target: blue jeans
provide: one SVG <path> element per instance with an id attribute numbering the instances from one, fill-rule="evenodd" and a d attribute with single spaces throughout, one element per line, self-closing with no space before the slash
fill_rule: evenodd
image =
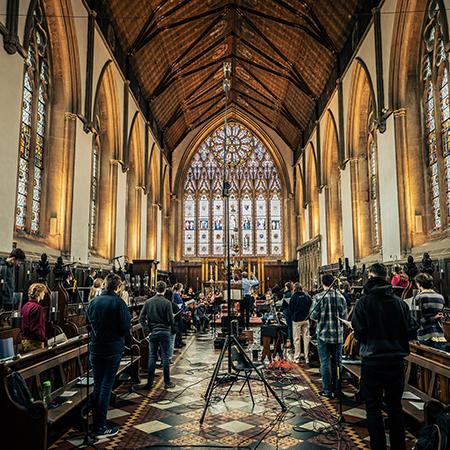
<path id="1" fill-rule="evenodd" d="M 171 331 L 158 331 L 150 334 L 149 339 L 149 354 L 148 377 L 148 384 L 153 385 L 157 358 L 159 347 L 161 350 L 161 355 L 163 370 L 164 384 L 170 384 L 170 359 L 171 337 Z"/>
<path id="2" fill-rule="evenodd" d="M 323 389 L 326 393 L 335 392 L 339 390 L 339 380 L 337 376 L 337 369 L 339 366 L 339 376 L 341 371 L 342 344 L 328 343 L 317 338 L 317 346 L 320 363 L 320 373 L 321 373 Z"/>
<path id="3" fill-rule="evenodd" d="M 174 352 L 174 348 L 176 335 L 171 333 L 170 338 L 170 345 L 169 360 L 171 360 L 173 356 Z"/>
<path id="4" fill-rule="evenodd" d="M 98 430 L 106 426 L 107 411 L 109 406 L 111 393 L 122 356 L 121 353 L 108 356 L 103 356 L 97 355 L 90 353 L 90 363 L 93 371 L 94 387 L 92 398 L 93 421 L 94 431 Z"/>

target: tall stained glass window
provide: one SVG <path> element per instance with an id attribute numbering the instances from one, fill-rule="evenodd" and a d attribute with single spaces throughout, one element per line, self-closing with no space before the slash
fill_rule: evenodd
<path id="1" fill-rule="evenodd" d="M 27 58 L 24 72 L 22 110 L 19 145 L 19 155 L 15 226 L 16 230 L 39 235 L 41 222 L 41 211 L 44 165 L 46 149 L 46 138 L 49 95 L 49 49 L 48 36 L 46 31 L 45 20 L 40 2 L 39 1 L 33 15 L 33 25 L 31 31 Z"/>
<path id="2" fill-rule="evenodd" d="M 369 138 L 368 149 L 368 159 L 369 181 L 370 208 L 372 220 L 373 247 L 380 247 L 380 219 L 378 193 L 378 167 L 377 148 L 375 136 L 371 135 Z"/>
<path id="3" fill-rule="evenodd" d="M 254 134 L 239 122 L 229 122 L 227 130 L 227 143 L 228 147 L 227 158 L 228 178 L 231 185 L 229 203 L 231 254 L 243 256 L 275 256 L 279 257 L 283 255 L 282 194 L 280 179 L 271 154 Z M 184 256 L 224 256 L 224 204 L 222 196 L 222 187 L 224 163 L 224 125 L 211 133 L 201 144 L 194 155 L 187 173 L 184 186 Z"/>
<path id="4" fill-rule="evenodd" d="M 430 2 L 428 13 L 428 21 L 425 27 L 423 36 L 424 42 L 423 71 L 423 103 L 426 152 L 429 171 L 429 197 L 432 222 L 430 227 L 436 231 L 450 227 L 450 122 L 449 99 L 448 59 L 445 49 L 447 44 L 445 40 L 447 25 L 445 10 L 441 8 L 441 2 L 434 0 Z"/>
<path id="5" fill-rule="evenodd" d="M 90 210 L 89 243 L 90 249 L 95 249 L 96 244 L 97 228 L 98 200 L 99 177 L 100 175 L 100 166 L 99 168 L 100 160 L 99 155 L 100 147 L 98 137 L 94 143 L 92 151 L 91 176 Z"/>

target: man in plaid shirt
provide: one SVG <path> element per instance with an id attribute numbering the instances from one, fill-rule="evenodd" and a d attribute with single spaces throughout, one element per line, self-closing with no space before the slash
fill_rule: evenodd
<path id="1" fill-rule="evenodd" d="M 330 289 L 331 286 L 334 286 L 335 278 L 329 274 L 322 275 L 322 284 L 325 291 L 315 295 L 310 311 L 310 319 L 317 322 L 317 345 L 320 362 L 320 369 L 322 380 L 323 389 L 320 394 L 329 398 L 333 398 L 340 387 L 338 384 L 338 370 L 341 371 L 341 360 L 343 340 L 343 324 L 338 318 L 347 320 L 347 309 L 345 297 L 334 287 Z"/>

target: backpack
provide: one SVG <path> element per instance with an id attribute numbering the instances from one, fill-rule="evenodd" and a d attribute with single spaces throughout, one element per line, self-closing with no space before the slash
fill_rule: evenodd
<path id="1" fill-rule="evenodd" d="M 439 428 L 441 436 L 441 450 L 450 450 L 450 408 L 447 408 L 443 413 L 439 414 L 436 420 L 436 424 Z"/>
<path id="2" fill-rule="evenodd" d="M 34 400 L 27 384 L 24 379 L 20 373 L 14 371 L 8 378 L 8 383 L 9 391 L 13 400 L 30 411 Z"/>
<path id="3" fill-rule="evenodd" d="M 424 426 L 421 430 L 417 441 L 414 450 L 450 450 L 450 408 L 448 408 L 436 416 L 434 423 Z"/>

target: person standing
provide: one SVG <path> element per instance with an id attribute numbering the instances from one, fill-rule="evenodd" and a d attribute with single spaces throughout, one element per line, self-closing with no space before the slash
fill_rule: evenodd
<path id="1" fill-rule="evenodd" d="M 162 281 L 158 281 L 156 287 L 156 295 L 145 302 L 140 314 L 140 322 L 146 334 L 149 334 L 149 353 L 148 380 L 144 388 L 149 390 L 153 387 L 158 349 L 161 349 L 161 355 L 165 388 L 168 389 L 176 386 L 170 381 L 170 356 L 171 334 L 172 327 L 174 323 L 174 315 L 172 309 L 172 303 L 164 297 L 167 287 L 166 283 Z"/>
<path id="2" fill-rule="evenodd" d="M 343 295 L 334 287 L 335 279 L 331 274 L 324 274 L 321 280 L 324 291 L 315 296 L 310 311 L 310 319 L 317 322 L 317 346 L 320 362 L 320 369 L 322 380 L 323 389 L 320 394 L 325 397 L 332 398 L 336 395 L 340 395 L 340 384 L 341 362 L 343 339 L 343 324 L 339 319 L 347 320 L 347 310 L 346 301 Z"/>
<path id="3" fill-rule="evenodd" d="M 386 450 L 386 439 L 382 413 L 382 403 L 386 402 L 389 425 L 390 448 L 397 450 L 406 450 L 402 405 L 401 401 L 404 388 L 404 359 L 409 353 L 409 340 L 415 337 L 415 329 L 408 305 L 394 294 L 392 286 L 387 280 L 387 269 L 383 264 L 375 263 L 368 270 L 369 279 L 364 288 L 363 295 L 356 304 L 352 320 L 352 325 L 355 337 L 360 344 L 360 353 L 362 360 L 360 387 L 366 406 L 368 427 L 371 448 L 375 450 Z"/>
<path id="4" fill-rule="evenodd" d="M 287 337 L 286 348 L 292 348 L 293 333 L 292 324 L 292 319 L 290 315 L 289 306 L 290 300 L 292 296 L 293 287 L 293 283 L 289 281 L 289 282 L 285 283 L 285 286 L 282 297 L 282 303 L 281 308 L 287 324 L 287 329 L 288 333 Z"/>
<path id="5" fill-rule="evenodd" d="M 250 312 L 252 308 L 253 302 L 253 298 L 251 295 L 252 288 L 258 286 L 259 282 L 252 272 L 249 279 L 248 274 L 245 270 L 242 274 L 242 281 L 241 279 L 243 300 L 241 302 L 241 316 L 247 330 L 250 326 Z"/>
<path id="6" fill-rule="evenodd" d="M 20 264 L 26 260 L 25 253 L 20 248 L 16 248 L 10 253 L 9 257 L 0 260 L 0 307 L 6 310 L 11 310 L 18 306 L 13 304 L 14 300 L 15 282 L 15 268 L 20 266 Z"/>
<path id="7" fill-rule="evenodd" d="M 446 340 L 441 322 L 444 318 L 444 310 L 445 302 L 443 296 L 433 289 L 433 278 L 430 274 L 424 273 L 419 273 L 415 278 L 416 284 L 420 292 L 414 297 L 414 303 L 419 312 L 419 322 L 420 326 L 418 330 L 418 341 L 422 344 L 441 350 L 448 351 L 448 345 Z"/>
<path id="8" fill-rule="evenodd" d="M 106 419 L 111 393 L 124 348 L 124 338 L 131 328 L 131 317 L 125 302 L 117 295 L 122 279 L 116 274 L 108 274 L 105 280 L 105 290 L 90 302 L 86 312 L 87 325 L 92 329 L 90 347 L 90 361 L 93 371 L 94 386 L 93 399 L 93 431 L 98 437 L 107 436 L 112 436 L 118 433 L 118 427 L 108 425 Z"/>
<path id="9" fill-rule="evenodd" d="M 97 273 L 96 269 L 92 268 L 90 269 L 89 270 L 89 274 L 86 280 L 85 285 L 84 287 L 88 288 L 92 288 L 94 284 L 97 274 Z M 89 298 L 90 290 L 86 289 L 84 292 L 84 297 L 83 297 L 85 301 L 89 300 Z"/>
<path id="10" fill-rule="evenodd" d="M 303 339 L 303 343 L 305 363 L 309 365 L 309 347 L 310 341 L 309 320 L 307 319 L 312 302 L 310 296 L 304 292 L 300 283 L 296 282 L 294 285 L 294 292 L 289 303 L 289 315 L 292 319 L 293 329 L 293 341 L 295 350 L 294 359 L 298 364 L 300 362 L 301 346 L 301 336 Z"/>
<path id="11" fill-rule="evenodd" d="M 24 352 L 27 352 L 43 348 L 47 343 L 45 324 L 45 313 L 44 309 L 40 304 L 44 297 L 47 291 L 47 287 L 43 284 L 39 283 L 33 283 L 28 290 L 29 301 L 25 303 L 21 310 L 22 318 L 21 330 L 22 336 L 22 347 Z"/>
<path id="12" fill-rule="evenodd" d="M 185 344 L 183 341 L 183 336 L 186 332 L 186 321 L 184 316 L 187 312 L 187 308 L 181 294 L 184 286 L 180 283 L 176 283 L 173 287 L 173 291 L 172 302 L 177 306 L 176 312 L 173 313 L 176 314 L 175 322 L 176 320 L 176 331 L 174 343 L 174 348 L 182 348 Z"/>
<path id="13" fill-rule="evenodd" d="M 97 274 L 97 270 L 93 268 L 92 267 L 89 271 L 89 274 L 86 280 L 86 282 L 85 286 L 88 287 L 92 287 L 96 278 Z"/>

